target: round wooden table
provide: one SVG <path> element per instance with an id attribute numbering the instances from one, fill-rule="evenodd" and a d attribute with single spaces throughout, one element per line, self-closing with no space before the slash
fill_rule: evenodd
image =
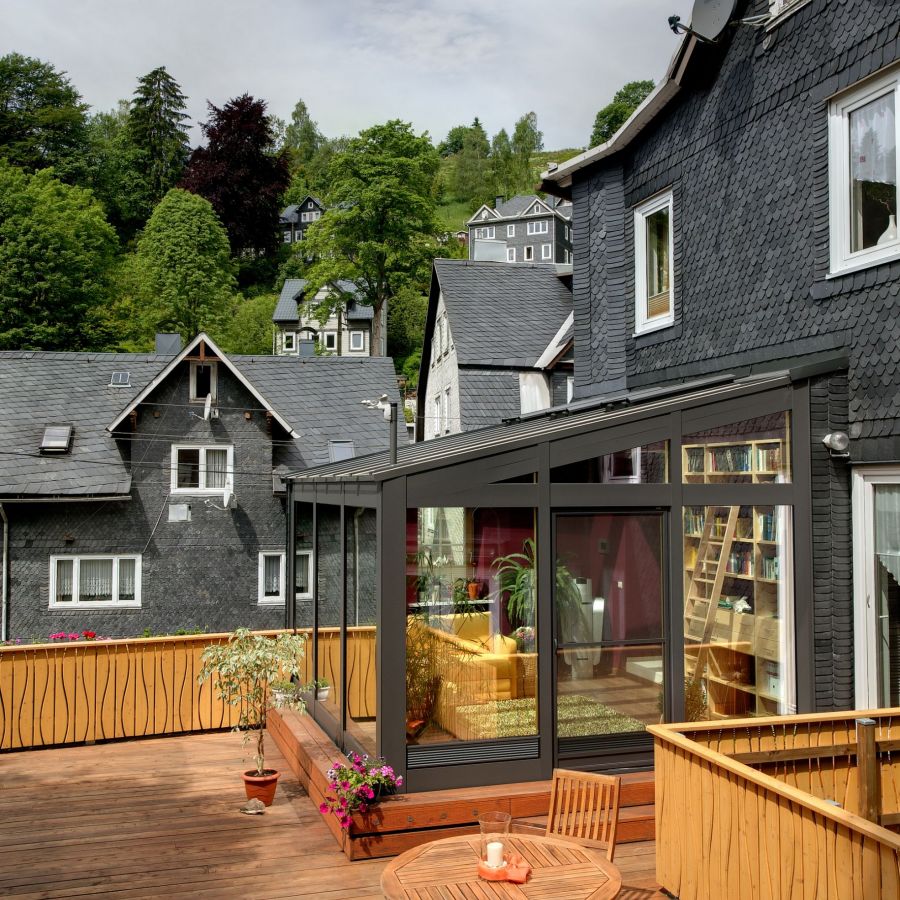
<path id="1" fill-rule="evenodd" d="M 505 882 L 487 882 L 479 878 L 476 869 L 480 844 L 480 835 L 467 835 L 438 840 L 407 851 L 393 860 L 383 871 L 381 885 L 384 896 L 390 900 L 444 896 L 456 898 L 474 897 L 549 898 L 564 896 L 573 900 L 608 900 L 617 896 L 621 888 L 621 876 L 616 866 L 609 862 L 603 852 L 560 839 L 534 835 L 510 834 L 506 843 L 529 863 L 533 870 L 527 883 L 522 885 Z"/>

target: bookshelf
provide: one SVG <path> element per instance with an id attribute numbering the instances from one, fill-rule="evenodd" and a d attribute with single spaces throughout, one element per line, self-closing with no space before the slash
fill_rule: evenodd
<path id="1" fill-rule="evenodd" d="M 781 695 L 781 626 L 778 593 L 782 539 L 778 510 L 772 506 L 692 506 L 684 508 L 685 646 L 685 677 L 703 684 L 711 718 L 778 714 Z"/>
<path id="2" fill-rule="evenodd" d="M 729 482 L 768 483 L 785 480 L 789 470 L 789 446 L 787 441 L 780 439 L 756 439 L 752 440 L 682 445 L 682 470 L 685 483 L 718 483 Z"/>

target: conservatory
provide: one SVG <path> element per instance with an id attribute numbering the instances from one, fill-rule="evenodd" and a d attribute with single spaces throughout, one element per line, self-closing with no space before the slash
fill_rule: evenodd
<path id="1" fill-rule="evenodd" d="M 310 629 L 312 666 L 324 689 L 310 699 L 310 712 L 340 748 L 383 755 L 404 774 L 410 791 L 546 779 L 554 766 L 619 771 L 652 766 L 651 723 L 789 713 L 813 709 L 812 617 L 809 374 L 785 371 L 736 379 L 730 376 L 573 404 L 543 414 L 403 448 L 392 465 L 388 453 L 350 460 L 288 476 L 288 583 L 297 585 L 286 611 L 287 627 Z"/>

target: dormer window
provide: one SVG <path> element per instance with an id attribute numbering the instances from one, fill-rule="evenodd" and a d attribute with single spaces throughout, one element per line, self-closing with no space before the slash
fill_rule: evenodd
<path id="1" fill-rule="evenodd" d="M 111 375 L 109 386 L 130 386 L 130 373 L 126 371 L 113 371 Z"/>
<path id="2" fill-rule="evenodd" d="M 195 402 L 204 402 L 209 394 L 214 402 L 217 396 L 217 367 L 215 362 L 210 361 L 204 362 L 192 361 L 190 365 L 190 401 Z"/>
<path id="3" fill-rule="evenodd" d="M 40 446 L 40 453 L 57 454 L 63 454 L 69 452 L 71 445 L 73 430 L 73 425 L 51 425 L 45 427 Z"/>
<path id="4" fill-rule="evenodd" d="M 673 196 L 670 190 L 638 206 L 634 214 L 635 256 L 635 332 L 640 333 L 671 325 L 674 321 L 673 292 L 673 247 L 672 224 Z"/>

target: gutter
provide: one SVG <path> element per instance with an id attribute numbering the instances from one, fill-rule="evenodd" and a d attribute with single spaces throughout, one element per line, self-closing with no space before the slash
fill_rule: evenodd
<path id="1" fill-rule="evenodd" d="M 87 495 L 83 496 L 75 495 L 40 497 L 6 497 L 0 498 L 0 504 L 32 504 L 55 503 L 84 503 L 99 502 L 104 503 L 112 501 L 129 501 L 133 499 L 130 494 L 116 494 L 118 495 L 95 496 Z"/>
<path id="2" fill-rule="evenodd" d="M 2 541 L 2 576 L 0 576 L 0 641 L 8 640 L 9 575 L 8 557 L 9 553 L 9 521 L 4 506 L 0 502 L 0 519 L 2 523 L 3 534 Z"/>

